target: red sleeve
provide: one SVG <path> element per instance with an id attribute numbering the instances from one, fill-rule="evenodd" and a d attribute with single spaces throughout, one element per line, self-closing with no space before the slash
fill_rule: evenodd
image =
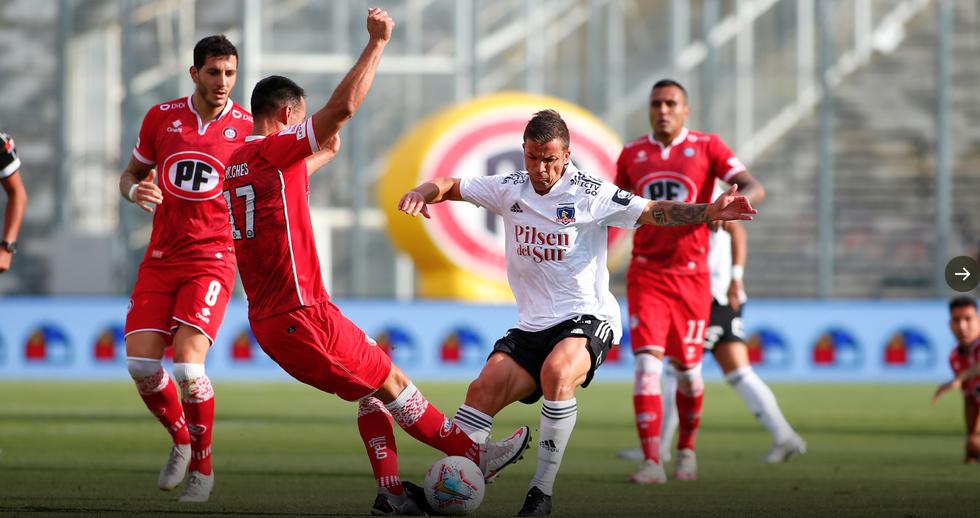
<path id="1" fill-rule="evenodd" d="M 268 136 L 263 145 L 263 153 L 266 160 L 284 172 L 299 161 L 304 159 L 319 150 L 317 140 L 313 133 L 312 118 L 304 122 L 290 127 Z"/>
<path id="2" fill-rule="evenodd" d="M 625 146 L 617 159 L 616 168 L 615 184 L 621 189 L 631 192 L 634 192 L 626 168 L 626 161 L 627 149 Z"/>
<path id="3" fill-rule="evenodd" d="M 159 125 L 160 109 L 158 104 L 149 110 L 144 117 L 139 133 L 137 141 L 132 154 L 139 161 L 147 165 L 155 165 L 157 161 L 156 138 Z"/>
<path id="4" fill-rule="evenodd" d="M 713 135 L 708 145 L 711 168 L 712 175 L 726 183 L 730 183 L 731 178 L 737 174 L 747 170 L 743 163 L 736 157 L 734 153 L 717 135 Z"/>

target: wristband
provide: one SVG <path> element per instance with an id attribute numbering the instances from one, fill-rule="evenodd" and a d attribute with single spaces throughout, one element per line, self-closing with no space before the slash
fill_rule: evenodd
<path id="1" fill-rule="evenodd" d="M 138 183 L 134 183 L 129 190 L 127 195 L 127 199 L 131 202 L 134 203 L 136 202 L 135 198 L 135 194 L 138 187 Z"/>
<path id="2" fill-rule="evenodd" d="M 733 280 L 738 281 L 742 281 L 744 274 L 744 265 L 733 265 L 731 269 L 731 275 Z"/>

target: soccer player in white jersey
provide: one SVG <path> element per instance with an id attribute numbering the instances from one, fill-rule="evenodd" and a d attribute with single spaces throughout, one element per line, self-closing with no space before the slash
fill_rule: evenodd
<path id="1" fill-rule="evenodd" d="M 479 377 L 470 384 L 464 405 L 456 412 L 455 421 L 478 443 L 489 439 L 493 418 L 504 407 L 518 400 L 531 405 L 543 396 L 537 468 L 519 516 L 550 515 L 554 481 L 577 417 L 576 387 L 587 387 L 612 344 L 620 340 L 619 307 L 608 288 L 607 238 L 608 226 L 669 225 L 703 224 L 715 220 L 749 219 L 756 213 L 745 196 L 735 196 L 735 186 L 712 204 L 694 204 L 644 199 L 579 170 L 570 163 L 569 132 L 560 115 L 552 109 L 536 113 L 526 126 L 523 145 L 526 170 L 506 175 L 466 178 L 439 177 L 404 194 L 398 208 L 412 216 L 420 214 L 429 218 L 427 204 L 447 201 L 469 201 L 504 217 L 508 281 L 517 301 L 519 323 L 498 340 Z"/>
<path id="2" fill-rule="evenodd" d="M 710 233 L 708 259 L 711 276 L 712 301 L 710 323 L 705 334 L 705 349 L 711 352 L 724 373 L 725 381 L 733 388 L 756 418 L 772 436 L 773 443 L 762 460 L 769 463 L 780 463 L 806 451 L 806 444 L 785 419 L 772 391 L 751 367 L 741 314 L 747 298 L 744 288 L 743 275 L 748 251 L 747 232 L 743 225 L 736 221 L 726 222 Z M 674 368 L 665 368 L 661 459 L 669 459 L 671 439 L 678 426 L 677 408 L 673 401 L 677 380 Z"/>

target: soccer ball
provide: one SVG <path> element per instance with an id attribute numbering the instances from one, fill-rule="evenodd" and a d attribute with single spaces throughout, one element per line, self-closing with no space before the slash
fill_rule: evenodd
<path id="1" fill-rule="evenodd" d="M 485 484 L 483 474 L 477 465 L 467 458 L 460 456 L 449 456 L 435 462 L 428 471 L 424 482 L 425 497 L 432 508 L 440 514 L 447 515 L 465 515 L 473 513 L 481 504 L 485 493 Z"/>

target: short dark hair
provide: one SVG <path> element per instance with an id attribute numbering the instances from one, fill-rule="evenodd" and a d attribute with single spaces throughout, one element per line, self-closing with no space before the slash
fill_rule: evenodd
<path id="1" fill-rule="evenodd" d="M 976 300 L 972 297 L 968 296 L 959 296 L 950 300 L 949 305 L 949 311 L 951 312 L 956 309 L 966 307 L 972 307 L 975 309 L 977 308 L 977 304 Z"/>
<path id="2" fill-rule="evenodd" d="M 201 39 L 195 46 L 193 52 L 193 60 L 195 69 L 201 69 L 208 57 L 235 56 L 237 61 L 238 55 L 236 47 L 223 35 L 213 35 Z"/>
<path id="3" fill-rule="evenodd" d="M 250 105 L 253 116 L 257 118 L 273 115 L 283 106 L 294 105 L 298 104 L 305 95 L 304 89 L 288 78 L 282 76 L 274 75 L 262 79 L 254 87 L 251 96 Z"/>
<path id="4" fill-rule="evenodd" d="M 558 112 L 552 109 L 548 109 L 536 112 L 526 126 L 523 137 L 525 142 L 531 140 L 539 144 L 545 144 L 556 138 L 560 139 L 563 145 L 563 149 L 568 149 L 570 141 L 569 132 L 566 124 Z"/>
<path id="5" fill-rule="evenodd" d="M 674 87 L 678 88 L 682 93 L 684 97 L 685 101 L 687 101 L 688 97 L 687 91 L 683 85 L 676 81 L 672 79 L 666 78 L 668 79 L 662 79 L 656 82 L 652 87 L 651 92 L 654 90 L 659 88 Z"/>

